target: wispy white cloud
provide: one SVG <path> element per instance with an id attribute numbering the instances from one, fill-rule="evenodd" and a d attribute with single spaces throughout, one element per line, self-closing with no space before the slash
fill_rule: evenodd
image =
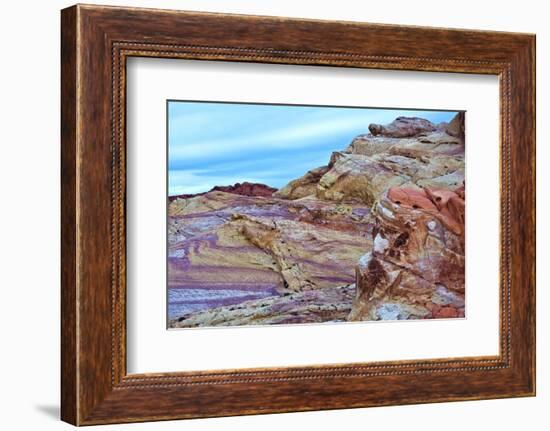
<path id="1" fill-rule="evenodd" d="M 187 127 L 180 134 L 174 133 L 170 145 L 170 158 L 200 159 L 210 154 L 222 154 L 240 151 L 252 151 L 264 146 L 269 146 L 271 150 L 278 149 L 304 149 L 318 145 L 320 140 L 326 140 L 335 136 L 348 133 L 351 137 L 358 133 L 368 133 L 368 124 L 373 123 L 389 123 L 398 115 L 418 115 L 415 111 L 402 112 L 396 115 L 396 111 L 347 109 L 319 108 L 317 112 L 305 112 L 305 115 L 300 113 L 298 108 L 292 108 L 298 112 L 280 116 L 288 118 L 272 119 L 268 122 L 264 122 L 263 127 L 255 127 L 251 130 L 236 130 L 239 125 L 233 122 L 235 115 L 224 116 L 218 112 L 211 116 L 194 114 L 191 119 L 186 119 L 185 123 L 189 126 L 183 126 L 181 122 L 174 127 Z M 220 132 L 214 137 L 209 137 L 217 128 Z M 249 121 L 256 120 L 252 117 Z M 224 105 L 230 107 L 234 105 Z"/>
<path id="2" fill-rule="evenodd" d="M 220 176 L 198 175 L 194 172 L 177 170 L 169 172 L 169 195 L 194 194 L 211 190 L 214 186 L 221 185 L 232 185 L 238 182 L 246 182 L 268 184 L 272 183 L 269 172 L 265 175 L 256 175 L 249 173 L 242 173 L 236 172 L 230 175 Z"/>

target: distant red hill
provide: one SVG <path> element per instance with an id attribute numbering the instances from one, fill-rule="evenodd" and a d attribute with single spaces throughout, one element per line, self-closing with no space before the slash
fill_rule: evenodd
<path id="1" fill-rule="evenodd" d="M 256 183 L 244 182 L 242 183 L 237 183 L 233 185 L 223 186 L 215 186 L 208 192 L 219 191 L 245 196 L 266 197 L 270 197 L 277 189 L 264 184 Z M 169 196 L 169 200 L 172 201 L 179 198 L 185 199 L 206 194 L 207 192 L 202 192 L 204 193 L 175 195 L 176 196 Z"/>

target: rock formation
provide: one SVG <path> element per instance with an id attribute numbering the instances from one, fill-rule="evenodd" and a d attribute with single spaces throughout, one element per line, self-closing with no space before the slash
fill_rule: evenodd
<path id="1" fill-rule="evenodd" d="M 405 187 L 389 188 L 385 196 L 375 204 L 372 214 L 376 223 L 373 232 L 373 248 L 362 256 L 356 269 L 356 296 L 350 316 L 350 320 L 402 319 L 440 317 L 464 317 L 464 200 L 455 193 L 447 190 L 413 189 Z"/>
<path id="2" fill-rule="evenodd" d="M 388 125 L 370 124 L 368 134 L 359 135 L 343 150 L 332 154 L 326 165 L 313 169 L 277 191 L 267 186 L 247 183 L 215 188 L 208 193 L 173 198 L 169 205 L 169 327 L 294 323 L 312 323 L 353 320 L 383 320 L 464 317 L 465 215 L 464 114 L 460 113 L 450 122 L 436 125 L 424 119 L 400 117 Z"/>
<path id="3" fill-rule="evenodd" d="M 245 182 L 242 183 L 236 183 L 235 185 L 225 186 L 216 186 L 210 191 L 220 191 L 235 194 L 246 196 L 257 196 L 268 197 L 278 190 L 263 184 Z"/>
<path id="4" fill-rule="evenodd" d="M 294 180 L 273 195 L 285 199 L 299 199 L 307 196 L 329 201 L 362 203 L 370 207 L 388 188 L 406 184 L 413 184 L 419 187 L 434 187 L 454 190 L 463 187 L 464 175 L 464 143 L 463 139 L 449 135 L 446 131 L 438 130 L 429 121 L 416 118 L 411 119 L 401 117 L 386 127 L 372 124 L 368 127 L 380 131 L 379 136 L 361 135 L 353 140 L 349 147 L 342 151 L 333 153 L 328 165 L 310 171 L 300 178 Z M 410 135 L 416 130 L 421 130 L 415 135 Z M 399 135 L 407 136 L 403 138 L 395 138 Z"/>
<path id="5" fill-rule="evenodd" d="M 369 124 L 369 130 L 374 137 L 380 135 L 382 136 L 396 138 L 415 137 L 423 133 L 432 132 L 436 130 L 436 126 L 428 120 L 416 117 L 397 117 L 393 122 L 387 125 L 373 124 Z"/>
<path id="6" fill-rule="evenodd" d="M 178 199 L 170 203 L 168 224 L 169 308 L 171 318 L 210 308 L 232 306 L 245 300 L 273 297 L 288 300 L 285 295 L 353 284 L 355 264 L 370 243 L 368 209 L 358 205 L 337 205 L 315 199 L 287 200 L 274 198 L 250 197 L 215 191 L 188 199 Z M 205 325 L 210 325 L 211 314 L 201 314 Z M 187 321 L 181 321 L 178 326 L 185 326 Z"/>
<path id="7" fill-rule="evenodd" d="M 264 184 L 245 182 L 242 183 L 237 183 L 233 185 L 225 186 L 216 186 L 211 189 L 210 192 L 215 191 L 219 191 L 246 196 L 259 196 L 268 197 L 278 190 Z M 207 194 L 205 193 L 199 193 L 195 194 L 187 194 L 171 196 L 169 198 L 170 202 L 178 199 L 186 199 Z"/>
<path id="8" fill-rule="evenodd" d="M 345 322 L 349 316 L 355 293 L 355 287 L 352 283 L 344 286 L 330 287 L 302 292 L 286 293 L 281 296 L 274 296 L 242 302 L 234 305 L 213 308 L 171 320 L 169 326 L 175 328 L 204 326 L 205 322 L 210 326 L 230 326 L 276 324 Z"/>

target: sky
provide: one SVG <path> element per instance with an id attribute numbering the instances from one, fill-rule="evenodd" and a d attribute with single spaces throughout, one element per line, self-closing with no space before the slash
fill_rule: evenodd
<path id="1" fill-rule="evenodd" d="M 232 103 L 168 101 L 168 195 L 193 194 L 208 191 L 217 185 L 230 185 L 245 181 L 264 184 L 277 188 L 285 186 L 288 182 L 301 176 L 310 170 L 328 163 L 331 153 L 345 149 L 357 135 L 369 133 L 368 125 L 372 123 L 387 124 L 399 116 L 415 116 L 427 119 L 436 124 L 442 121 L 450 121 L 457 112 L 360 108 Z"/>

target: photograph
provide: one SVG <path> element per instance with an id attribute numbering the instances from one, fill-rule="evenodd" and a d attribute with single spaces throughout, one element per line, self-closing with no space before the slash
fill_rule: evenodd
<path id="1" fill-rule="evenodd" d="M 419 108 L 392 108 L 167 100 L 167 329 L 186 328 L 465 318 L 465 112 Z"/>

